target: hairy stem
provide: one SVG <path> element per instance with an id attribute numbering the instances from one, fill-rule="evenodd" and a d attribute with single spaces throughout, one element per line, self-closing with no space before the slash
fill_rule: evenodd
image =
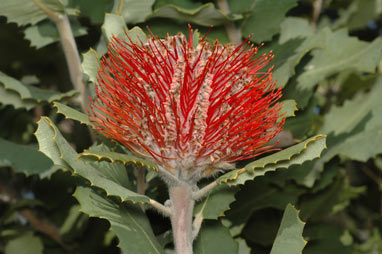
<path id="1" fill-rule="evenodd" d="M 312 27 L 315 28 L 316 28 L 320 14 L 322 8 L 323 0 L 315 0 L 313 3 L 312 21 Z"/>
<path id="2" fill-rule="evenodd" d="M 88 91 L 82 80 L 83 76 L 80 59 L 78 51 L 68 17 L 69 16 L 61 14 L 53 11 L 48 8 L 44 5 L 38 0 L 33 0 L 36 5 L 44 12 L 48 15 L 51 20 L 55 23 L 59 33 L 60 39 L 63 49 L 68 67 L 71 81 L 75 89 L 80 92 L 80 96 L 79 101 L 81 105 L 83 111 L 86 112 L 89 103 L 88 96 L 89 96 Z"/>
<path id="3" fill-rule="evenodd" d="M 192 187 L 186 183 L 182 183 L 184 184 L 169 187 L 169 192 L 171 203 L 171 222 L 173 231 L 175 250 L 177 254 L 192 254 L 192 242 L 193 238 L 192 233 L 192 218 L 194 205 L 194 201 L 192 198 Z"/>
<path id="4" fill-rule="evenodd" d="M 236 28 L 235 24 L 232 22 L 227 22 L 224 24 L 229 40 L 237 45 L 241 44 L 242 40 L 242 35 L 240 30 Z M 227 0 L 217 0 L 217 4 L 220 10 L 226 15 L 230 14 L 230 11 L 229 6 Z"/>
<path id="5" fill-rule="evenodd" d="M 192 234 L 193 240 L 195 240 L 200 230 L 202 223 L 204 219 L 203 215 L 203 211 L 201 209 L 201 211 L 197 213 L 194 219 L 193 223 L 193 227 Z"/>
<path id="6" fill-rule="evenodd" d="M 167 217 L 171 217 L 171 210 L 167 207 L 156 201 L 157 200 L 150 199 L 149 204 L 157 211 L 163 215 Z"/>
<path id="7" fill-rule="evenodd" d="M 198 200 L 209 194 L 210 191 L 218 185 L 218 182 L 216 181 L 214 181 L 209 184 L 205 186 L 201 189 L 195 193 L 194 193 L 192 197 L 194 200 Z"/>
<path id="8" fill-rule="evenodd" d="M 60 15 L 59 19 L 56 23 L 65 55 L 66 60 L 69 70 L 71 80 L 74 88 L 80 92 L 80 100 L 81 106 L 83 111 L 86 112 L 89 103 L 88 96 L 89 96 L 87 88 L 83 82 L 83 76 L 80 59 L 78 51 L 69 21 L 68 16 L 64 15 Z"/>

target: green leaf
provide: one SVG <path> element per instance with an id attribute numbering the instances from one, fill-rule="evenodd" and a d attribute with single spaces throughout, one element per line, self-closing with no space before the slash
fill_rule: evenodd
<path id="1" fill-rule="evenodd" d="M 102 31 L 105 36 L 109 42 L 113 35 L 117 37 L 120 36 L 124 35 L 124 32 L 128 30 L 126 23 L 123 17 L 122 16 L 108 13 L 106 13 L 104 23 L 102 26 Z M 121 0 L 119 1 L 123 1 L 125 0 Z"/>
<path id="2" fill-rule="evenodd" d="M 79 157 L 84 160 L 97 161 L 107 161 L 112 163 L 116 162 L 120 162 L 126 165 L 132 164 L 136 164 L 140 166 L 144 166 L 150 169 L 157 170 L 157 168 L 155 164 L 147 160 L 146 160 L 134 155 L 114 152 L 108 151 L 101 151 L 93 152 L 90 150 L 86 150 L 80 154 Z"/>
<path id="3" fill-rule="evenodd" d="M 152 11 L 152 7 L 155 1 L 156 0 L 117 0 L 119 1 L 114 1 L 113 11 L 112 12 L 117 14 L 118 15 L 122 15 L 123 17 L 127 23 L 132 23 L 132 24 L 144 22 L 149 15 L 151 15 Z"/>
<path id="4" fill-rule="evenodd" d="M 292 205 L 288 204 L 284 212 L 280 227 L 277 234 L 276 238 L 271 250 L 270 254 L 282 254 L 286 253 L 291 254 L 300 254 L 305 246 L 307 242 L 303 239 L 302 235 L 305 223 L 301 221 L 298 215 L 298 212 Z"/>
<path id="5" fill-rule="evenodd" d="M 127 204 L 123 205 L 116 203 L 107 198 L 100 195 L 90 188 L 78 187 L 77 188 L 73 196 L 79 201 L 83 212 L 87 213 L 89 216 L 107 219 L 110 222 L 111 230 L 115 232 L 119 239 L 119 247 L 127 253 L 140 253 L 144 254 L 155 253 L 164 253 L 164 251 L 156 239 L 148 220 L 142 211 L 139 206 Z"/>
<path id="6" fill-rule="evenodd" d="M 297 0 L 286 0 L 282 1 L 276 0 L 257 0 L 252 7 L 250 15 L 244 22 L 241 28 L 241 30 L 244 36 L 248 36 L 254 33 L 253 40 L 257 42 L 261 42 L 271 40 L 273 35 L 279 33 L 280 29 L 280 25 L 283 21 L 288 10 L 297 5 Z"/>
<path id="7" fill-rule="evenodd" d="M 284 100 L 282 103 L 282 107 L 280 112 L 281 116 L 283 114 L 285 115 L 282 117 L 286 118 L 290 117 L 295 116 L 295 111 L 297 111 L 298 110 L 296 102 L 293 100 Z"/>
<path id="8" fill-rule="evenodd" d="M 275 208 L 281 210 L 289 203 L 295 204 L 299 196 L 303 193 L 302 189 L 293 184 L 287 185 L 283 188 L 270 183 L 268 178 L 261 177 L 249 182 L 243 186 L 236 196 L 236 201 L 232 203 L 231 208 L 226 214 L 227 218 L 233 221 L 237 225 L 244 223 L 249 219 L 252 213 L 264 208 Z M 268 177 L 272 179 L 272 176 Z"/>
<path id="9" fill-rule="evenodd" d="M 43 254 L 44 247 L 42 241 L 40 237 L 34 236 L 32 232 L 28 232 L 21 235 L 16 238 L 11 240 L 6 244 L 5 249 L 5 253 L 8 254 Z"/>
<path id="10" fill-rule="evenodd" d="M 50 120 L 48 122 L 47 118 L 41 118 L 37 123 L 37 129 L 35 133 L 34 133 L 38 142 L 39 146 L 39 150 L 52 160 L 54 164 L 55 165 L 65 170 L 69 170 L 70 166 L 64 161 L 61 155 L 61 153 L 54 139 L 55 139 L 55 133 L 53 127 L 50 125 L 52 124 Z"/>
<path id="11" fill-rule="evenodd" d="M 2 0 L 2 4 L 0 10 L 0 16 L 6 16 L 8 22 L 14 22 L 21 26 L 31 24 L 33 25 L 49 17 L 45 12 L 44 12 L 31 0 Z M 39 0 L 40 3 L 52 11 L 60 13 L 64 13 L 64 6 L 60 0 Z"/>
<path id="12" fill-rule="evenodd" d="M 39 103 L 42 102 L 52 102 L 56 100 L 62 100 L 70 98 L 78 94 L 78 92 L 74 90 L 65 93 L 61 93 L 49 90 L 40 89 L 31 85 L 24 84 L 17 80 L 1 72 L 0 73 L 0 82 L 6 90 L 17 92 L 20 96 L 21 100 L 25 100 L 28 99 L 33 100 Z"/>
<path id="13" fill-rule="evenodd" d="M 356 70 L 360 72 L 366 72 L 370 73 L 374 72 L 382 54 L 382 38 L 375 39 L 372 43 L 361 41 L 354 37 L 349 37 L 347 29 L 343 29 L 333 32 L 326 28 L 322 31 L 326 33 L 326 44 L 324 49 L 317 49 L 312 52 L 313 58 L 304 69 L 305 70 L 297 79 L 297 90 L 302 91 L 311 89 L 319 82 L 332 75 L 338 72 L 348 69 Z M 337 45 L 343 45 L 340 47 Z"/>
<path id="14" fill-rule="evenodd" d="M 103 164 L 93 165 L 88 164 L 78 159 L 78 155 L 58 130 L 56 126 L 52 123 L 50 119 L 46 117 L 42 117 L 39 123 L 40 124 L 48 125 L 54 132 L 53 140 L 56 142 L 59 151 L 62 158 L 73 170 L 75 175 L 77 174 L 90 181 L 91 185 L 93 185 L 105 190 L 107 195 L 119 197 L 123 201 L 128 201 L 146 203 L 150 200 L 147 196 L 141 195 L 130 190 L 121 185 L 119 181 L 112 172 L 106 172 L 108 168 L 103 167 L 102 168 Z M 118 170 L 125 170 L 123 167 Z"/>
<path id="15" fill-rule="evenodd" d="M 25 35 L 25 39 L 29 40 L 31 42 L 31 46 L 35 47 L 38 49 L 50 44 L 56 42 L 60 40 L 59 34 L 55 24 L 50 21 L 45 21 L 47 22 L 42 22 L 32 26 L 27 27 L 24 31 Z M 72 32 L 75 37 L 86 35 L 87 33 L 86 29 L 80 25 L 80 24 L 77 20 L 73 20 L 71 23 Z"/>
<path id="16" fill-rule="evenodd" d="M 228 20 L 233 20 L 231 19 L 237 20 L 241 18 L 240 15 L 235 17 L 229 18 L 223 14 L 220 10 L 216 9 L 213 3 L 207 3 L 196 8 L 188 9 L 180 7 L 176 5 L 171 4 L 165 5 L 157 9 L 156 8 L 150 18 L 169 18 L 184 22 L 193 23 L 204 26 L 218 25 L 222 24 Z"/>
<path id="17" fill-rule="evenodd" d="M 219 177 L 217 180 L 218 183 L 226 183 L 229 185 L 233 185 L 244 184 L 248 180 L 252 180 L 256 177 L 261 176 L 270 171 L 274 171 L 279 168 L 287 168 L 292 165 L 301 164 L 306 161 L 311 160 L 320 156 L 321 152 L 326 148 L 325 141 L 326 140 L 325 135 L 318 135 L 301 143 L 255 161 L 247 165 L 242 169 L 237 169 L 229 172 Z"/>
<path id="18" fill-rule="evenodd" d="M 340 17 L 336 20 L 333 26 L 335 28 L 346 26 L 351 30 L 360 29 L 364 28 L 364 27 L 375 19 L 377 19 L 382 13 L 381 3 L 380 0 L 357 0 L 350 3 L 346 10 L 339 10 Z"/>
<path id="19" fill-rule="evenodd" d="M 314 119 L 320 116 L 315 112 L 315 108 L 317 104 L 316 100 L 312 99 L 308 105 L 303 109 L 298 111 L 295 117 L 287 119 L 284 126 L 284 130 L 288 130 L 289 131 L 293 134 L 293 138 L 298 139 L 303 139 L 307 136 L 306 135 L 310 130 L 314 129 L 315 125 L 313 123 Z"/>
<path id="20" fill-rule="evenodd" d="M 66 241 L 73 241 L 75 238 L 80 237 L 84 230 L 88 221 L 88 216 L 80 211 L 80 205 L 73 205 L 70 209 L 67 215 L 60 228 L 60 233 Z"/>
<path id="21" fill-rule="evenodd" d="M 280 25 L 281 33 L 280 31 L 279 43 L 282 44 L 292 39 L 309 37 L 313 35 L 314 33 L 314 29 L 309 23 L 307 19 L 296 17 L 287 17 Z"/>
<path id="22" fill-rule="evenodd" d="M 322 159 L 318 161 L 312 170 L 321 171 L 324 163 L 328 161 L 336 155 L 341 155 L 351 159 L 365 162 L 370 158 L 382 153 L 382 133 L 381 129 L 382 123 L 382 118 L 380 113 L 382 110 L 382 104 L 379 96 L 382 92 L 382 79 L 380 76 L 376 81 L 370 92 L 366 94 L 359 94 L 353 101 L 345 103 L 343 107 L 336 107 L 326 115 L 323 129 L 328 132 L 343 133 L 337 136 L 331 135 L 328 137 L 329 149 L 323 154 Z M 343 118 L 342 115 L 347 115 L 349 118 Z M 338 130 L 333 125 L 337 123 Z M 342 128 L 343 124 L 347 128 Z"/>
<path id="23" fill-rule="evenodd" d="M 333 253 L 340 254 L 351 254 L 356 253 L 351 246 L 344 246 L 340 239 L 343 233 L 341 229 L 337 228 L 334 224 L 326 223 L 321 223 L 314 225 L 308 225 L 304 231 L 304 235 L 309 239 L 309 243 L 304 250 L 304 253 L 309 254 Z M 367 254 L 371 254 L 368 251 Z"/>
<path id="24" fill-rule="evenodd" d="M 64 104 L 58 102 L 54 102 L 53 105 L 53 106 L 57 108 L 57 113 L 63 114 L 64 115 L 66 119 L 71 119 L 79 122 L 88 126 L 92 127 L 91 123 L 90 123 L 88 115 L 87 115 L 68 106 Z"/>
<path id="25" fill-rule="evenodd" d="M 238 244 L 232 237 L 229 231 L 229 229 L 223 226 L 220 221 L 207 221 L 202 227 L 200 232 L 194 244 L 194 253 L 197 254 L 221 253 L 228 254 L 238 254 Z"/>
<path id="26" fill-rule="evenodd" d="M 11 105 L 16 109 L 24 108 L 27 110 L 29 110 L 41 104 L 33 100 L 23 100 L 17 92 L 10 90 L 5 89 L 2 83 L 0 83 L 0 104 L 5 105 Z"/>
<path id="27" fill-rule="evenodd" d="M 355 198 L 366 191 L 366 186 L 354 187 L 350 185 L 349 180 L 342 172 L 337 178 L 335 183 L 331 185 L 323 191 L 316 194 L 307 196 L 301 201 L 299 206 L 301 209 L 301 216 L 304 220 L 308 219 L 312 221 L 322 219 L 323 216 L 330 215 L 340 211 L 347 207 L 350 203 L 350 200 Z"/>
<path id="28" fill-rule="evenodd" d="M 271 247 L 274 241 L 277 234 L 278 229 L 280 225 L 281 215 L 280 211 L 275 209 L 261 209 L 251 214 L 250 219 L 245 224 L 240 235 L 250 243 L 266 247 L 267 248 Z M 288 202 L 279 210 L 283 211 L 288 203 Z"/>
<path id="29" fill-rule="evenodd" d="M 98 74 L 98 70 L 100 66 L 100 57 L 95 50 L 91 48 L 86 53 L 82 54 L 83 58 L 83 60 L 81 66 L 85 74 L 88 75 L 90 81 L 94 83 L 96 82 Z"/>
<path id="30" fill-rule="evenodd" d="M 325 44 L 326 34 L 320 31 L 320 32 L 314 35 L 305 38 L 302 34 L 294 33 L 296 34 L 290 34 L 288 30 L 295 29 L 294 25 L 298 26 L 300 19 L 294 18 L 291 22 L 287 22 L 287 24 L 282 28 L 280 38 L 282 37 L 285 41 L 281 42 L 279 39 L 279 42 L 275 41 L 267 46 L 260 48 L 258 55 L 270 51 L 274 54 L 274 58 L 271 63 L 274 65 L 273 78 L 278 81 L 278 86 L 281 87 L 285 86 L 290 78 L 295 74 L 295 68 L 300 62 L 303 57 L 313 49 L 316 48 L 324 47 Z M 286 21 L 290 21 L 289 17 Z M 293 99 L 295 97 L 290 97 Z"/>
<path id="31" fill-rule="evenodd" d="M 349 133 L 353 131 L 357 125 L 364 121 L 366 116 L 371 113 L 374 120 L 381 124 L 382 124 L 382 118 L 378 116 L 382 109 L 382 103 L 379 95 L 382 91 L 382 78 L 378 78 L 375 83 L 374 87 L 372 89 L 369 93 L 359 93 L 351 100 L 346 101 L 342 106 L 333 106 L 328 114 L 325 115 L 324 122 L 322 127 L 320 131 L 327 134 L 332 133 L 336 136 L 343 133 Z"/>
<path id="32" fill-rule="evenodd" d="M 0 166 L 6 166 L 13 167 L 16 172 L 22 172 L 27 175 L 36 174 L 40 174 L 50 169 L 53 165 L 52 161 L 46 156 L 44 154 L 29 146 L 17 144 L 8 141 L 4 139 L 0 138 Z M 22 155 L 22 157 L 19 156 Z"/>
<path id="33" fill-rule="evenodd" d="M 107 176 L 108 179 L 112 179 L 115 182 L 124 187 L 130 190 L 133 186 L 130 184 L 131 182 L 127 173 L 127 168 L 122 163 L 118 162 L 111 163 L 109 162 L 103 161 L 101 162 L 94 162 L 91 164 L 99 168 L 102 168 L 103 173 Z M 102 152 L 109 152 L 113 150 L 104 144 L 100 144 L 100 145 L 93 146 L 89 148 L 90 151 L 95 153 Z"/>
<path id="34" fill-rule="evenodd" d="M 235 195 L 239 188 L 231 187 L 224 185 L 220 185 L 211 192 L 201 201 L 197 203 L 194 209 L 194 214 L 201 212 L 204 219 L 216 219 L 221 216 L 223 216 L 224 212 L 230 209 L 230 205 L 235 199 Z"/>

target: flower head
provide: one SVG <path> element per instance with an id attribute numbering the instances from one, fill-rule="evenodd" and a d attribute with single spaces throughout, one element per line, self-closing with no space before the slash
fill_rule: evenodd
<path id="1" fill-rule="evenodd" d="M 99 131 L 105 135 L 120 142 L 136 154 L 155 160 L 159 166 L 185 179 L 199 179 L 227 166 L 231 162 L 254 157 L 270 149 L 269 141 L 281 131 L 283 124 L 280 114 L 280 104 L 275 102 L 281 97 L 281 89 L 276 88 L 271 73 L 272 68 L 264 69 L 273 57 L 271 53 L 255 57 L 258 49 L 252 45 L 247 40 L 237 47 L 233 44 L 221 45 L 216 41 L 212 45 L 203 38 L 194 46 L 191 27 L 188 39 L 182 34 L 161 39 L 153 35 L 144 42 L 135 43 L 129 38 L 113 38 L 109 46 L 108 55 L 102 58 L 96 85 L 96 98 L 92 102 L 89 112 L 91 120 Z"/>

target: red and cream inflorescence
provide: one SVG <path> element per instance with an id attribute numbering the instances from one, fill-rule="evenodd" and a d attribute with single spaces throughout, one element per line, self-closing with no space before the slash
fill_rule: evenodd
<path id="1" fill-rule="evenodd" d="M 237 47 L 232 44 L 222 45 L 216 41 L 212 44 L 203 39 L 194 44 L 191 27 L 189 38 L 182 34 L 161 39 L 153 35 L 144 42 L 135 43 L 128 36 L 123 38 L 113 38 L 110 44 L 107 56 L 102 58 L 95 89 L 96 97 L 92 102 L 89 112 L 90 118 L 97 130 L 107 136 L 120 142 L 136 154 L 155 160 L 159 166 L 186 180 L 197 180 L 214 172 L 231 166 L 231 162 L 256 156 L 270 149 L 269 141 L 281 131 L 284 122 L 280 113 L 280 104 L 275 102 L 281 97 L 281 89 L 276 88 L 271 73 L 272 68 L 265 67 L 273 57 L 271 53 L 256 57 L 258 49 L 252 45 L 247 40 Z"/>

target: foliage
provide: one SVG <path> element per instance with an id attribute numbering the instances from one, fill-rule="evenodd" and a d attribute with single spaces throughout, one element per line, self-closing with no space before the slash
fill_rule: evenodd
<path id="1" fill-rule="evenodd" d="M 238 253 L 305 254 L 326 253 L 351 254 L 382 253 L 382 200 L 382 101 L 382 2 L 378 0 L 331 1 L 309 0 L 220 0 L 214 1 L 186 0 L 3 0 L 0 9 L 0 192 L 0 253 L 10 254 L 77 253 L 174 253 L 170 220 L 158 212 L 153 201 L 164 204 L 168 197 L 166 186 L 158 176 L 158 168 L 152 162 L 133 154 L 125 148 L 94 131 L 85 108 L 87 99 L 72 81 L 66 61 L 67 52 L 62 42 L 67 38 L 60 36 L 60 28 L 53 16 L 67 17 L 81 57 L 83 84 L 92 98 L 100 59 L 107 50 L 107 44 L 112 36 L 121 37 L 128 35 L 135 42 L 144 42 L 151 31 L 161 37 L 179 32 L 186 33 L 188 22 L 198 31 L 193 34 L 195 40 L 208 32 L 206 40 L 226 42 L 248 38 L 256 45 L 263 43 L 258 54 L 274 51 L 273 76 L 283 88 L 282 109 L 286 123 L 277 146 L 281 149 L 253 159 L 236 163 L 236 168 L 199 182 L 199 188 L 215 183 L 210 193 L 196 200 L 194 215 L 202 224 L 194 243 L 194 253 Z M 145 184 L 143 193 L 139 186 L 143 171 Z"/>

